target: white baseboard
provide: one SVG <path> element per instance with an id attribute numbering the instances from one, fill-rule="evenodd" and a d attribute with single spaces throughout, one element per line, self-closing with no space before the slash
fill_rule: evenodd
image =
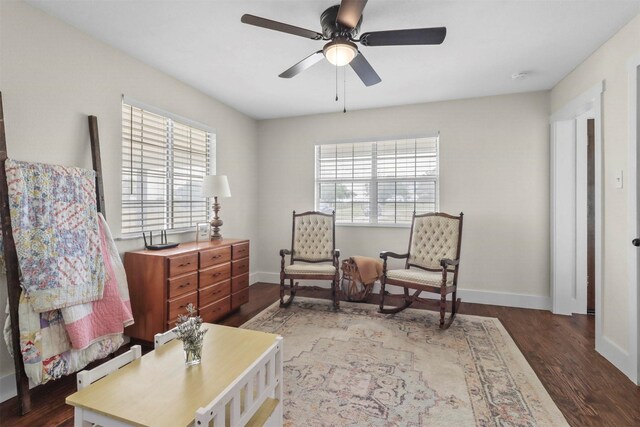
<path id="1" fill-rule="evenodd" d="M 464 302 L 493 305 L 521 308 L 544 310 L 551 310 L 551 298 L 548 296 L 539 296 L 535 295 L 488 291 L 484 291 L 464 289 L 460 288 L 458 291 L 459 296 Z"/>
<path id="2" fill-rule="evenodd" d="M 13 372 L 0 377 L 0 402 L 4 402 L 16 396 L 17 395 L 16 382 L 14 373 Z M 36 386 L 29 381 L 30 389 Z"/>
<path id="3" fill-rule="evenodd" d="M 17 395 L 17 393 L 15 381 L 15 377 L 14 373 L 11 373 L 0 377 L 0 401 L 3 402 Z"/>
<path id="4" fill-rule="evenodd" d="M 249 280 L 249 284 L 251 285 L 255 283 L 260 281 L 259 278 L 259 273 L 250 273 Z M 279 282 L 279 277 L 278 279 L 278 284 Z"/>
<path id="5" fill-rule="evenodd" d="M 551 298 L 548 296 L 541 296 L 501 292 L 472 290 L 459 288 L 458 295 L 464 302 L 512 307 L 532 309 L 551 310 Z M 259 282 L 272 283 L 279 283 L 280 279 L 279 273 L 263 272 L 257 272 L 256 276 Z M 315 281 L 300 281 L 300 285 L 311 285 L 323 287 L 329 287 L 329 284 L 323 286 L 321 282 Z M 402 293 L 401 288 L 394 286 L 388 290 L 392 293 Z M 374 288 L 374 292 L 379 292 L 379 283 Z M 435 296 L 432 298 L 439 298 Z"/>
<path id="6" fill-rule="evenodd" d="M 602 339 L 596 342 L 596 351 L 599 353 L 623 373 L 636 385 L 636 378 L 633 377 L 633 368 L 630 366 L 631 360 L 629 353 L 605 336 L 602 336 Z"/>

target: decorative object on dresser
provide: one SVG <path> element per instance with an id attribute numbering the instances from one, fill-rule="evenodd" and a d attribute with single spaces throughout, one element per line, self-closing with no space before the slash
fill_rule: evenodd
<path id="1" fill-rule="evenodd" d="M 218 240 L 222 239 L 222 235 L 220 233 L 220 228 L 223 224 L 223 221 L 219 218 L 218 214 L 220 210 L 220 205 L 218 202 L 218 197 L 231 197 L 231 195 L 227 177 L 226 175 L 208 175 L 204 177 L 202 187 L 202 197 L 214 197 L 213 210 L 214 216 L 210 223 L 212 228 L 211 236 L 211 240 Z"/>
<path id="2" fill-rule="evenodd" d="M 186 314 L 188 304 L 193 304 L 204 322 L 212 323 L 249 301 L 249 240 L 225 239 L 212 241 L 183 243 L 179 247 L 160 251 L 141 250 L 125 253 L 125 266 L 130 289 L 130 295 L 135 324 L 125 330 L 126 334 L 132 338 L 150 343 L 154 341 L 154 335 L 173 328 L 180 314 Z"/>
<path id="3" fill-rule="evenodd" d="M 297 214 L 293 210 L 292 233 L 292 241 L 291 250 L 284 249 L 280 250 L 281 262 L 280 285 L 280 306 L 288 306 L 293 301 L 299 282 L 293 282 L 297 279 L 308 280 L 330 280 L 331 284 L 333 304 L 334 308 L 339 308 L 339 262 L 340 250 L 335 248 L 335 210 L 330 214 L 314 211 Z M 286 289 L 285 280 L 289 280 L 290 295 L 286 302 L 284 298 Z M 290 255 L 290 264 L 285 266 L 285 255 Z"/>
<path id="4" fill-rule="evenodd" d="M 381 283 L 379 312 L 387 314 L 392 314 L 403 310 L 411 305 L 415 301 L 430 304 L 435 303 L 440 309 L 440 320 L 439 325 L 441 329 L 449 327 L 454 319 L 460 303 L 460 299 L 456 299 L 457 283 L 460 259 L 463 219 L 463 212 L 458 216 L 454 216 L 443 213 L 432 213 L 417 215 L 414 211 L 410 235 L 408 252 L 404 254 L 399 254 L 387 251 L 380 252 L 380 256 L 383 260 L 383 272 Z M 384 308 L 385 288 L 386 284 L 404 287 L 404 303 L 401 307 Z M 405 269 L 387 270 L 387 258 L 406 259 Z M 445 324 L 446 296 L 452 292 L 452 303 L 451 314 Z M 422 291 L 440 294 L 440 301 L 435 301 L 418 297 Z M 413 294 L 409 296 L 409 289 L 416 290 Z"/>
<path id="5" fill-rule="evenodd" d="M 199 222 L 196 226 L 196 242 L 200 243 L 201 242 L 205 242 L 211 239 L 211 227 L 210 223 L 206 222 Z"/>

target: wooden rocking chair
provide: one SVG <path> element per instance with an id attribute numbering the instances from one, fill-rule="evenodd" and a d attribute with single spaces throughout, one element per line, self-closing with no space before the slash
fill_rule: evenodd
<path id="1" fill-rule="evenodd" d="M 292 239 L 291 250 L 284 249 L 280 250 L 281 261 L 280 284 L 280 305 L 285 307 L 290 305 L 295 296 L 299 282 L 294 280 L 330 280 L 331 284 L 333 304 L 335 308 L 339 308 L 339 262 L 340 250 L 335 248 L 335 211 L 331 214 L 313 211 L 297 214 L 293 210 Z M 290 264 L 285 266 L 285 255 L 290 255 Z M 285 291 L 288 286 L 290 294 L 285 302 Z M 289 285 L 285 285 L 285 280 L 289 280 Z"/>
<path id="2" fill-rule="evenodd" d="M 380 256 L 383 260 L 383 273 L 381 284 L 379 313 L 392 314 L 403 310 L 411 305 L 415 301 L 433 304 L 434 300 L 419 298 L 420 293 L 424 291 L 440 294 L 440 300 L 435 302 L 440 309 L 440 328 L 445 329 L 449 327 L 454 319 L 460 304 L 460 298 L 456 299 L 457 281 L 459 268 L 463 218 L 463 212 L 458 217 L 442 213 L 433 213 L 418 215 L 414 212 L 411 229 L 408 253 L 401 254 L 385 251 L 381 252 Z M 404 303 L 401 307 L 385 308 L 384 303 L 386 284 L 404 287 Z M 405 268 L 396 270 L 387 270 L 387 258 L 406 259 Z M 452 303 L 451 314 L 445 323 L 446 301 L 446 295 L 452 292 Z M 416 290 L 413 294 L 409 295 L 409 289 Z"/>

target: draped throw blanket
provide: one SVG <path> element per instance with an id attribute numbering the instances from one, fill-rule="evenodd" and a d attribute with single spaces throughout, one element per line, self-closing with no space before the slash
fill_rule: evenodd
<path id="1" fill-rule="evenodd" d="M 106 221 L 99 213 L 100 229 L 101 253 L 105 263 L 106 273 L 106 280 L 103 298 L 97 301 L 45 312 L 38 313 L 33 308 L 30 297 L 23 291 L 20 298 L 19 309 L 20 346 L 26 374 L 34 384 L 41 384 L 78 371 L 94 360 L 101 359 L 118 349 L 122 345 L 124 327 L 132 324 L 133 320 L 125 271 Z M 6 317 L 4 333 L 7 346 L 11 351 L 11 327 L 9 315 Z"/>
<path id="2" fill-rule="evenodd" d="M 370 284 L 374 282 L 379 279 L 382 275 L 383 269 L 383 263 L 378 259 L 368 257 L 360 256 L 354 256 L 350 258 L 357 266 L 357 272 L 359 276 L 355 279 L 364 284 Z"/>
<path id="3" fill-rule="evenodd" d="M 20 298 L 19 311 L 20 346 L 26 374 L 33 384 L 38 385 L 78 371 L 94 360 L 102 359 L 119 348 L 123 342 L 123 334 L 109 335 L 81 350 L 72 349 L 60 310 L 38 313 L 33 310 L 29 300 L 23 291 Z M 7 316 L 4 329 L 4 337 L 10 352 L 12 352 L 11 339 L 11 329 L 9 316 Z"/>
<path id="4" fill-rule="evenodd" d="M 68 333 L 73 349 L 84 349 L 96 341 L 107 335 L 124 333 L 124 327 L 133 323 L 133 317 L 129 299 L 128 287 L 125 270 L 105 219 L 99 213 L 101 246 L 102 255 L 105 262 L 106 274 L 104 293 L 102 299 L 89 303 L 81 304 L 61 309 L 67 333 Z"/>
<path id="5" fill-rule="evenodd" d="M 12 227 L 21 273 L 21 284 L 34 311 L 43 312 L 89 302 L 102 298 L 105 278 L 104 263 L 101 252 L 95 189 L 95 172 L 78 168 L 7 160 L 5 166 L 7 174 Z"/>

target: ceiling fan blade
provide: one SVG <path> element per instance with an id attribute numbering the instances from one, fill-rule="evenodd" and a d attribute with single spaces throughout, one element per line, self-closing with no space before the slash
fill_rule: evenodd
<path id="1" fill-rule="evenodd" d="M 363 55 L 360 52 L 350 63 L 350 65 L 355 72 L 366 86 L 371 86 L 381 82 L 381 79 Z"/>
<path id="2" fill-rule="evenodd" d="M 362 15 L 363 10 L 367 4 L 367 0 L 342 0 L 336 19 L 338 23 L 345 27 L 350 28 L 355 28 L 360 20 Z"/>
<path id="3" fill-rule="evenodd" d="M 248 14 L 244 14 L 241 18 L 241 22 L 248 24 L 273 30 L 308 38 L 315 40 L 319 40 L 323 38 L 322 34 L 314 31 L 279 22 L 263 18 Z"/>
<path id="4" fill-rule="evenodd" d="M 410 29 L 370 32 L 362 34 L 360 38 L 360 43 L 366 46 L 381 46 L 404 45 L 433 45 L 440 44 L 444 41 L 447 32 L 446 27 L 437 27 L 433 28 Z"/>
<path id="5" fill-rule="evenodd" d="M 279 77 L 284 78 L 290 78 L 295 76 L 318 62 L 323 59 L 324 56 L 321 50 L 310 55 L 294 65 L 279 75 Z"/>

